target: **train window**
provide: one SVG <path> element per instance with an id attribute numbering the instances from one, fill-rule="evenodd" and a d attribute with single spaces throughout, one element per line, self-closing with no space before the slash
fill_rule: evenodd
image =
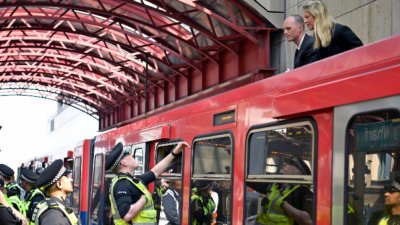
<path id="1" fill-rule="evenodd" d="M 223 224 L 232 224 L 231 217 L 232 208 L 231 207 L 232 198 L 231 191 L 232 187 L 231 174 L 233 149 L 232 138 L 230 134 L 222 134 L 211 136 L 198 138 L 194 140 L 192 154 L 193 158 L 191 199 L 190 210 L 190 220 L 193 225 L 201 221 L 201 216 L 198 212 L 202 210 L 201 204 L 214 204 L 213 210 L 211 213 L 211 219 L 210 223 Z"/>
<path id="2" fill-rule="evenodd" d="M 80 195 L 81 171 L 81 164 L 82 158 L 80 157 L 76 157 L 75 159 L 73 173 L 73 186 L 72 203 L 73 208 L 77 211 L 75 212 L 79 212 L 80 202 Z"/>
<path id="3" fill-rule="evenodd" d="M 134 173 L 135 175 L 139 175 L 144 173 L 146 168 L 146 162 L 145 164 L 146 154 L 146 144 L 144 143 L 139 143 L 141 144 L 136 144 L 132 145 L 124 146 L 124 150 L 131 150 L 133 157 L 137 162 L 138 163 L 138 167 L 136 169 Z"/>
<path id="4" fill-rule="evenodd" d="M 103 155 L 101 154 L 96 154 L 94 160 L 94 165 L 92 183 L 92 192 L 91 190 L 92 196 L 92 200 L 91 204 L 90 217 L 93 222 L 97 224 L 99 224 L 99 220 L 100 220 L 99 216 L 101 215 L 100 210 L 101 210 L 100 205 L 100 201 L 102 189 L 101 185 L 102 185 L 103 162 Z"/>
<path id="5" fill-rule="evenodd" d="M 160 162 L 163 159 L 176 147 L 177 143 L 178 142 L 170 142 L 172 143 L 168 143 L 158 144 L 156 148 L 156 163 Z M 163 174 L 163 176 L 181 176 L 182 170 L 182 155 L 179 155 L 181 156 L 176 157 Z"/>
<path id="6" fill-rule="evenodd" d="M 360 114 L 353 117 L 348 125 L 346 135 L 347 139 L 346 144 L 347 158 L 346 163 L 348 172 L 347 177 L 347 206 L 345 219 L 348 224 L 378 224 L 380 219 L 384 216 L 386 208 L 384 199 L 385 197 L 385 187 L 390 187 L 393 182 L 400 182 L 400 115 L 398 111 L 392 110 L 387 111 L 373 112 L 364 114 Z"/>
<path id="7" fill-rule="evenodd" d="M 309 121 L 285 124 L 269 127 L 257 128 L 250 131 L 247 138 L 247 154 L 245 215 L 245 224 L 254 224 L 256 220 L 263 224 L 276 223 L 274 215 L 270 213 L 277 209 L 284 210 L 274 204 L 279 200 L 283 201 L 302 211 L 307 213 L 306 220 L 312 220 L 313 216 L 313 205 L 314 201 L 313 184 L 313 168 L 314 140 L 315 136 L 314 132 L 314 128 Z M 285 193 L 286 197 L 278 196 L 274 196 L 275 193 Z M 289 220 L 296 220 L 299 218 L 289 218 Z"/>
<path id="8" fill-rule="evenodd" d="M 153 198 L 155 203 L 155 208 L 157 211 L 157 218 L 158 224 L 167 224 L 168 222 L 167 215 L 165 214 L 172 210 L 169 210 L 165 208 L 169 207 L 176 208 L 175 200 L 182 206 L 181 198 L 182 194 L 182 178 L 183 154 L 174 159 L 170 166 L 166 170 L 155 183 L 155 190 L 153 194 Z M 157 163 L 166 157 L 176 146 L 178 142 L 171 142 L 167 143 L 161 143 L 156 146 L 156 163 Z M 166 196 L 166 198 L 163 197 Z"/>

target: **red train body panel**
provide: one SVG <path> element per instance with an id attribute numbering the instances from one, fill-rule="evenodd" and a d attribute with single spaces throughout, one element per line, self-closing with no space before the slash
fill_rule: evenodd
<path id="1" fill-rule="evenodd" d="M 174 174 L 167 173 L 162 176 L 171 179 L 182 179 L 183 183 L 181 224 L 191 224 L 190 197 L 196 180 L 208 179 L 218 183 L 228 182 L 231 186 L 226 199 L 227 204 L 222 214 L 225 220 L 220 224 L 251 224 L 249 221 L 256 216 L 255 212 L 263 209 L 258 203 L 264 194 L 256 192 L 252 185 L 256 183 L 268 184 L 274 180 L 290 183 L 300 183 L 312 190 L 312 208 L 311 217 L 315 225 L 351 224 L 346 209 L 347 205 L 354 205 L 355 210 L 372 210 L 371 213 L 358 213 L 358 221 L 364 223 L 371 221 L 373 213 L 378 212 L 381 206 L 375 200 L 382 192 L 381 186 L 390 179 L 393 171 L 389 171 L 383 178 L 375 174 L 376 168 L 382 166 L 374 159 L 390 153 L 395 160 L 399 152 L 399 148 L 392 149 L 378 148 L 374 151 L 366 150 L 354 150 L 352 143 L 354 136 L 360 135 L 357 131 L 359 125 L 365 124 L 367 129 L 374 128 L 364 121 L 374 117 L 386 118 L 385 122 L 395 123 L 400 116 L 396 115 L 398 106 L 384 106 L 400 100 L 400 35 L 329 58 L 295 70 L 269 78 L 205 99 L 166 111 L 162 111 L 99 135 L 94 138 L 91 146 L 87 139 L 82 146 L 89 149 L 81 154 L 82 149 L 75 150 L 75 158 L 82 154 L 81 172 L 81 185 L 87 185 L 87 193 L 81 188 L 81 206 L 79 210 L 88 212 L 87 224 L 110 224 L 109 206 L 107 206 L 108 190 L 107 182 L 113 175 L 104 173 L 104 156 L 117 142 L 121 142 L 127 147 L 140 150 L 141 169 L 138 173 L 144 172 L 152 168 L 165 150 L 162 146 L 182 140 L 187 141 L 192 147 L 183 153 L 181 172 Z M 309 151 L 304 154 L 312 174 L 303 174 L 301 180 L 293 176 L 281 177 L 263 172 L 252 160 L 257 161 L 253 144 L 262 139 L 252 139 L 256 134 L 286 134 L 285 144 L 293 139 L 308 140 Z M 214 149 L 218 156 L 227 156 L 220 161 L 227 164 L 226 173 L 218 173 L 214 176 L 209 176 L 196 160 L 200 159 L 211 168 L 219 168 L 212 159 L 199 158 L 200 146 L 203 151 Z M 370 176 L 369 186 L 362 188 L 354 174 Z M 259 153 L 263 163 L 269 158 L 266 154 L 273 154 L 266 148 Z M 349 111 L 355 111 L 348 121 L 339 119 Z M 363 200 L 354 200 L 352 192 L 363 195 Z M 360 163 L 368 165 L 371 169 L 370 174 L 362 169 Z M 275 151 L 281 151 L 281 155 L 287 154 L 285 147 L 277 147 Z M 365 204 L 370 201 L 377 204 L 371 207 Z M 96 194 L 100 195 L 98 202 L 94 202 Z M 289 133 L 289 130 L 297 130 L 298 134 Z M 213 146 L 214 140 L 223 141 Z M 346 132 L 340 132 L 342 123 Z M 300 145 L 293 141 L 289 146 Z M 365 160 L 353 160 L 363 156 Z M 392 165 L 397 162 L 388 159 Z M 150 185 L 149 189 L 154 190 L 154 185 Z M 343 140 L 341 145 L 337 140 Z"/>

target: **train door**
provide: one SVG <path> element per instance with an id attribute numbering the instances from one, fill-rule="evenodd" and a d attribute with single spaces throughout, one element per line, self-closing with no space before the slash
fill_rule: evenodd
<path id="1" fill-rule="evenodd" d="M 332 208 L 332 224 L 363 225 L 373 225 L 378 224 L 380 219 L 387 214 L 384 197 L 386 191 L 385 187 L 389 186 L 394 182 L 400 182 L 400 96 L 396 96 L 337 107 L 334 111 L 333 179 Z"/>
<path id="2" fill-rule="evenodd" d="M 195 221 L 201 221 L 202 219 L 200 201 L 205 203 L 205 199 L 209 202 L 208 198 L 211 198 L 215 205 L 212 215 L 212 224 L 234 224 L 231 219 L 232 211 L 232 188 L 231 190 L 233 179 L 232 172 L 234 169 L 232 164 L 233 160 L 233 136 L 229 133 L 221 133 L 212 135 L 195 138 L 192 149 L 191 186 L 191 200 L 189 217 L 190 221 L 190 224 L 196 224 Z M 203 200 L 198 201 L 199 197 Z M 240 168 L 241 164 L 237 166 Z"/>
<path id="3" fill-rule="evenodd" d="M 84 140 L 81 144 L 74 149 L 73 178 L 73 188 L 72 199 L 71 203 L 74 209 L 78 214 L 83 225 L 88 225 L 88 210 L 90 201 L 88 196 L 90 188 L 89 183 L 91 179 L 92 161 L 92 146 L 93 140 Z"/>
<path id="4" fill-rule="evenodd" d="M 94 148 L 92 171 L 92 178 L 90 184 L 91 188 L 88 197 L 90 201 L 89 205 L 90 205 L 89 217 L 90 225 L 111 224 L 109 219 L 111 215 L 108 215 L 108 219 L 102 211 L 104 207 L 104 199 L 108 197 L 104 195 L 104 185 L 103 178 L 107 179 L 108 174 L 104 174 L 104 158 L 105 150 L 102 148 Z"/>
<path id="5" fill-rule="evenodd" d="M 315 165 L 314 161 L 316 152 L 316 128 L 312 120 L 307 120 L 268 124 L 251 128 L 247 136 L 246 145 L 246 164 L 245 179 L 244 224 L 261 224 L 293 224 L 289 221 L 294 221 L 298 224 L 310 224 L 314 219 L 315 192 L 314 181 L 315 174 L 314 171 Z M 286 216 L 288 211 L 296 212 L 291 215 L 305 215 L 289 217 Z M 293 209 L 288 210 L 288 203 Z"/>
<path id="6" fill-rule="evenodd" d="M 182 178 L 183 158 L 183 154 L 174 159 L 173 161 L 166 170 L 155 182 L 155 186 L 154 191 L 152 194 L 157 212 L 157 220 L 159 225 L 165 225 L 169 223 L 169 219 L 175 224 L 180 224 L 182 212 L 181 213 L 182 200 L 181 195 L 182 197 L 183 182 Z M 161 143 L 156 146 L 156 163 L 160 162 L 163 159 L 170 154 L 173 149 L 177 146 L 178 142 L 176 141 L 172 141 L 167 143 Z M 167 196 L 165 200 L 163 196 Z"/>

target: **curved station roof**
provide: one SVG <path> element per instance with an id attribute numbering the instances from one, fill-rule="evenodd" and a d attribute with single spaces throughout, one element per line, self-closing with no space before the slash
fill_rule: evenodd
<path id="1" fill-rule="evenodd" d="M 235 61 L 247 69 L 237 68 L 235 78 L 254 70 L 258 66 L 241 60 L 229 60 L 231 56 L 238 57 L 241 45 L 250 46 L 262 46 L 259 50 L 269 50 L 268 41 L 270 26 L 268 22 L 249 7 L 244 1 L 236 0 L 129 0 L 82 0 L 48 1 L 39 0 L 21 1 L 1 1 L 0 10 L 0 96 L 10 96 L 17 95 L 38 97 L 61 102 L 79 109 L 100 120 L 101 128 L 109 127 L 125 120 L 139 116 L 225 82 L 232 80 L 223 64 Z M 217 81 L 212 81 L 216 75 L 221 74 Z M 263 60 L 268 60 L 268 56 L 262 56 Z"/>

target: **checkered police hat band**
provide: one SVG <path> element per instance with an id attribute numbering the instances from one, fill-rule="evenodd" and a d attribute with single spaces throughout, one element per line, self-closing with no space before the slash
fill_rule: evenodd
<path id="1" fill-rule="evenodd" d="M 56 182 L 63 176 L 66 171 L 66 168 L 65 167 L 61 167 L 60 171 L 57 174 L 49 183 L 43 186 L 44 189 L 46 189 L 52 185 Z"/>
<path id="2" fill-rule="evenodd" d="M 400 191 L 400 183 L 393 181 L 391 184 L 392 187 L 398 191 Z"/>
<path id="3" fill-rule="evenodd" d="M 21 173 L 21 178 L 26 181 L 30 183 L 34 183 L 37 182 L 30 179 L 22 174 Z"/>
<path id="4" fill-rule="evenodd" d="M 120 154 L 116 160 L 115 161 L 111 168 L 108 170 L 112 171 L 116 168 L 122 159 L 122 158 L 128 154 L 130 154 L 130 152 L 126 150 L 122 150 Z"/>

